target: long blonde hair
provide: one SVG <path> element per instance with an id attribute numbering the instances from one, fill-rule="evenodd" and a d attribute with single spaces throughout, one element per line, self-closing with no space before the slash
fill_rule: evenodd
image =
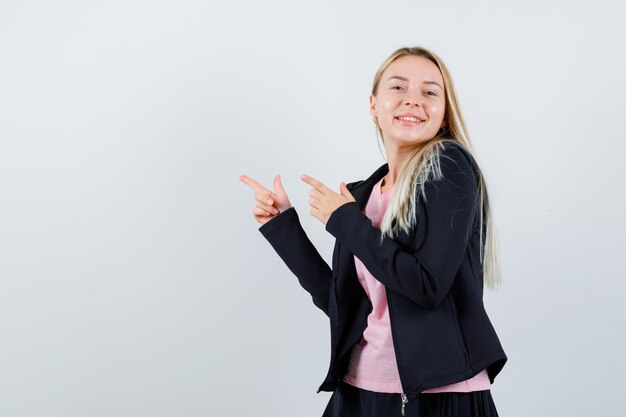
<path id="1" fill-rule="evenodd" d="M 493 209 L 490 204 L 485 179 L 477 163 L 475 153 L 461 113 L 454 86 L 450 73 L 441 59 L 427 48 L 417 46 L 400 48 L 391 54 L 382 64 L 375 75 L 372 88 L 372 95 L 376 96 L 382 75 L 389 65 L 402 56 L 413 55 L 427 58 L 437 66 L 443 76 L 445 95 L 445 119 L 448 125 L 428 141 L 418 146 L 403 168 L 397 179 L 389 206 L 381 223 L 382 237 L 387 236 L 391 238 L 402 229 L 406 232 L 417 223 L 416 200 L 420 195 L 415 193 L 415 183 L 423 198 L 425 194 L 424 187 L 427 182 L 442 177 L 439 163 L 440 153 L 445 147 L 446 141 L 455 141 L 473 157 L 476 166 L 478 178 L 480 217 L 479 221 L 480 239 L 480 260 L 483 267 L 483 280 L 488 287 L 494 289 L 502 282 L 500 271 L 497 238 L 497 232 L 493 218 Z M 378 124 L 376 124 L 376 135 L 384 141 L 383 132 Z"/>

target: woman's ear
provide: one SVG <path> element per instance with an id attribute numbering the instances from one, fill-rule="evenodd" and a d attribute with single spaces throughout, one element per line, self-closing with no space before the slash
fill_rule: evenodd
<path id="1" fill-rule="evenodd" d="M 372 95 L 371 94 L 369 98 L 370 104 L 370 113 L 372 117 L 376 120 L 378 119 L 376 108 L 376 97 Z"/>

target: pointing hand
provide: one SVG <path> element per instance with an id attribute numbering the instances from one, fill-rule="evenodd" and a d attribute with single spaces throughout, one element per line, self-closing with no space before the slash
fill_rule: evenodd
<path id="1" fill-rule="evenodd" d="M 272 219 L 287 209 L 291 207 L 288 197 L 281 183 L 280 175 L 274 176 L 274 192 L 266 188 L 258 182 L 245 175 L 240 175 L 238 179 L 251 187 L 254 191 L 254 197 L 256 201 L 256 205 L 253 209 L 253 215 L 256 221 L 263 224 Z"/>
<path id="2" fill-rule="evenodd" d="M 311 206 L 310 213 L 324 224 L 326 224 L 331 214 L 340 206 L 347 203 L 356 201 L 352 195 L 348 190 L 346 185 L 343 181 L 340 185 L 340 195 L 326 186 L 320 181 L 312 177 L 302 174 L 301 179 L 305 182 L 313 187 L 309 193 L 309 202 Z"/>

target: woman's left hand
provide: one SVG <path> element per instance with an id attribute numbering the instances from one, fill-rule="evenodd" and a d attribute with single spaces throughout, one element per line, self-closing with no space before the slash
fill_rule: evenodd
<path id="1" fill-rule="evenodd" d="M 313 187 L 309 194 L 309 202 L 311 206 L 310 213 L 324 224 L 326 224 L 331 214 L 340 206 L 347 203 L 356 201 L 352 195 L 348 190 L 346 185 L 343 181 L 340 185 L 340 194 L 335 192 L 316 179 L 306 175 L 302 175 L 301 179 L 305 182 Z"/>

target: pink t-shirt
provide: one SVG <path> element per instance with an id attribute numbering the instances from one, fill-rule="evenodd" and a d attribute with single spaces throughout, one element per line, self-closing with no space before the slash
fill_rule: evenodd
<path id="1" fill-rule="evenodd" d="M 399 376 L 391 332 L 388 305 L 384 286 L 372 276 L 359 259 L 354 255 L 355 264 L 358 278 L 373 305 L 373 309 L 368 318 L 367 326 L 360 341 L 353 347 L 351 354 L 347 371 L 343 378 L 345 382 L 357 387 L 375 392 L 398 393 L 403 392 Z M 372 220 L 373 226 L 379 227 L 393 192 L 393 188 L 383 193 L 381 191 L 382 178 L 374 187 L 366 206 L 364 214 Z M 472 378 L 459 382 L 426 390 L 422 393 L 451 392 L 466 392 L 490 389 L 490 383 L 487 372 L 483 370 Z"/>

